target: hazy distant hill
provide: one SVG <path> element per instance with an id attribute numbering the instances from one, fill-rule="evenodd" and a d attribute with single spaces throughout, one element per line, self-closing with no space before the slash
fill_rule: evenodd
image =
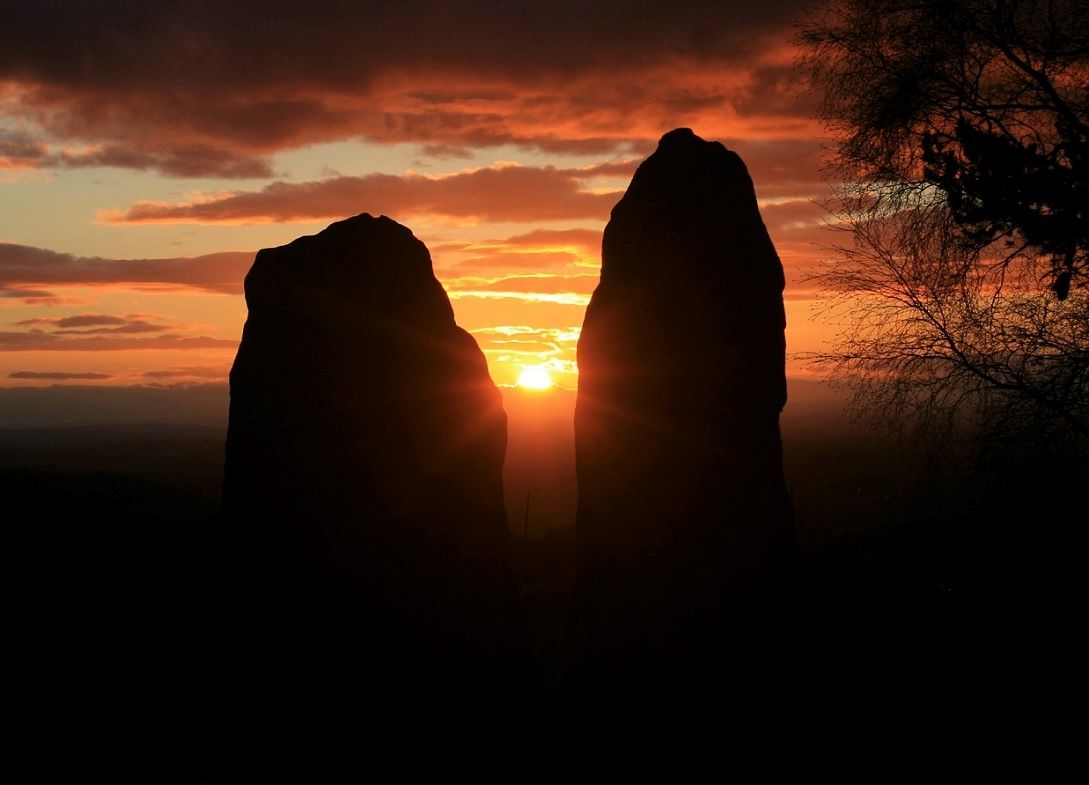
<path id="1" fill-rule="evenodd" d="M 227 384 L 203 384 L 180 386 L 101 386 L 55 385 L 47 387 L 20 387 L 0 388 L 0 428 L 34 428 L 66 426 L 159 423 L 215 425 L 226 429 L 228 397 Z"/>
<path id="2" fill-rule="evenodd" d="M 57 386 L 37 388 L 0 388 L 0 471 L 30 471 L 72 476 L 98 472 L 120 477 L 151 479 L 166 488 L 193 494 L 204 514 L 216 510 L 222 479 L 228 396 L 226 385 L 209 384 L 183 387 L 121 387 Z M 840 394 L 812 380 L 789 380 L 790 399 L 782 417 L 787 478 L 803 526 L 848 529 L 863 525 L 875 503 L 889 504 L 890 481 L 902 472 L 881 439 L 849 424 L 843 414 Z M 501 387 L 509 424 L 504 480 L 509 525 L 515 538 L 534 537 L 573 526 L 576 501 L 573 419 L 575 392 L 561 389 L 539 391 Z M 76 481 L 54 482 L 58 493 Z M 81 483 L 83 499 L 93 483 Z"/>
<path id="3" fill-rule="evenodd" d="M 227 384 L 210 383 L 194 385 L 159 386 L 125 386 L 54 385 L 46 387 L 0 387 L 0 429 L 93 425 L 164 423 L 222 426 L 225 432 L 229 399 Z M 509 416 L 517 423 L 544 416 L 542 422 L 564 425 L 564 417 L 573 416 L 574 392 L 555 388 L 545 393 L 502 387 Z M 788 402 L 783 414 L 783 419 L 816 416 L 838 418 L 844 399 L 840 393 L 817 381 L 806 379 L 788 379 Z"/>
<path id="4" fill-rule="evenodd" d="M 43 592 L 26 624 L 57 629 L 57 620 L 88 635 L 106 635 L 124 645 L 147 634 L 149 619 L 170 657 L 148 660 L 147 670 L 181 667 L 176 640 L 204 645 L 195 632 L 206 601 L 214 604 L 214 560 L 226 419 L 226 386 L 205 385 L 175 389 L 59 387 L 0 391 L 0 488 L 11 509 L 26 511 L 13 519 L 13 549 Z M 864 634 L 871 649 L 874 634 L 928 646 L 972 636 L 1004 589 L 1028 585 L 1005 575 L 1009 559 L 998 559 L 993 522 L 985 520 L 987 539 L 974 537 L 976 509 L 964 506 L 955 478 L 931 475 L 913 455 L 875 431 L 850 425 L 840 412 L 839 397 L 814 382 L 792 380 L 783 420 L 785 471 L 801 538 L 806 579 L 806 602 L 823 633 L 807 645 L 806 656 L 842 657 L 839 667 L 861 668 L 868 661 L 849 649 Z M 563 638 L 574 571 L 573 513 L 575 501 L 572 412 L 574 393 L 558 389 L 544 394 L 506 388 L 503 398 L 510 422 L 505 479 L 508 514 L 515 545 L 515 565 L 535 656 L 549 685 L 564 668 Z M 866 650 L 874 668 L 884 669 L 892 648 Z M 528 540 L 521 539 L 526 493 L 530 495 Z M 111 609 L 104 622 L 99 609 Z"/>
<path id="5" fill-rule="evenodd" d="M 202 488 L 202 494 L 218 493 L 222 475 L 228 399 L 226 384 L 167 387 L 101 387 L 70 385 L 44 387 L 0 388 L 0 468 L 21 468 L 73 473 L 104 471 L 137 476 L 156 476 L 176 485 L 181 482 Z M 556 388 L 545 392 L 501 387 L 509 422 L 504 481 L 510 527 L 515 536 L 537 536 L 548 530 L 573 526 L 575 502 L 573 411 L 575 392 Z M 839 394 L 812 380 L 789 380 L 789 402 L 782 416 L 789 481 L 802 479 L 798 457 L 811 454 L 810 440 L 825 443 L 828 431 L 847 429 Z M 843 474 L 846 467 L 815 460 L 810 472 L 826 478 L 829 473 Z"/>

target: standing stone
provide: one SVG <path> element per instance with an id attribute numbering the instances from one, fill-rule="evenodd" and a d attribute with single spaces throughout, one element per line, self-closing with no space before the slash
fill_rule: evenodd
<path id="1" fill-rule="evenodd" d="M 474 338 L 456 325 L 448 296 L 434 275 L 428 249 L 406 228 L 389 219 L 364 214 L 332 224 L 320 233 L 259 252 L 245 282 L 248 318 L 230 378 L 231 396 L 224 490 L 228 572 L 236 581 L 238 637 L 261 642 L 250 655 L 259 659 L 274 651 L 277 664 L 298 685 L 313 679 L 336 691 L 346 683 L 400 696 L 441 685 L 503 681 L 518 650 L 509 538 L 501 483 L 507 424 L 500 397 Z"/>
<path id="2" fill-rule="evenodd" d="M 640 165 L 604 232 L 601 279 L 588 307 L 578 348 L 580 378 L 576 415 L 578 577 L 573 628 L 577 647 L 592 678 L 615 679 L 626 674 L 698 673 L 729 651 L 738 651 L 771 626 L 787 591 L 793 562 L 794 536 L 783 474 L 779 414 L 786 401 L 783 269 L 758 211 L 753 185 L 741 158 L 718 143 L 701 140 L 687 128 L 663 135 L 656 152 Z"/>

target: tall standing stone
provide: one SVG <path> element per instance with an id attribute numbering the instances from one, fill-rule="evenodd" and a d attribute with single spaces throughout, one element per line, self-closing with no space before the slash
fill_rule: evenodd
<path id="1" fill-rule="evenodd" d="M 230 378 L 231 397 L 224 490 L 227 568 L 238 589 L 237 624 L 247 626 L 293 679 L 357 680 L 399 695 L 425 684 L 502 680 L 518 648 L 509 540 L 502 485 L 507 416 L 475 339 L 456 325 L 447 295 L 433 273 L 428 249 L 406 228 L 387 218 L 362 214 L 280 247 L 260 250 L 245 282 L 248 318 Z"/>
<path id="2" fill-rule="evenodd" d="M 783 474 L 779 414 L 786 401 L 783 269 L 758 211 L 753 184 L 741 159 L 721 144 L 700 139 L 686 128 L 663 135 L 656 151 L 640 165 L 604 231 L 601 279 L 588 307 L 578 348 L 580 378 L 576 416 L 578 580 L 574 621 L 575 640 L 590 672 L 597 675 L 681 671 L 745 645 L 748 632 L 767 625 L 786 594 L 794 551 L 794 536 Z"/>

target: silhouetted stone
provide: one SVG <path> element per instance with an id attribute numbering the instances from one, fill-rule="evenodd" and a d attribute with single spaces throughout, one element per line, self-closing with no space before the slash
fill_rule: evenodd
<path id="1" fill-rule="evenodd" d="M 474 681 L 502 680 L 509 673 L 518 650 L 508 533 L 502 486 L 507 417 L 475 339 L 456 325 L 448 297 L 433 273 L 428 249 L 406 228 L 387 218 L 362 214 L 280 247 L 260 251 L 244 283 L 249 314 L 230 379 L 231 395 L 223 508 L 230 552 L 227 568 L 241 583 L 238 624 L 253 623 L 253 635 L 275 650 L 283 668 L 309 670 L 303 677 L 319 683 L 357 679 L 379 691 L 426 690 L 450 674 L 451 682 L 471 690 Z"/>
<path id="2" fill-rule="evenodd" d="M 604 232 L 601 279 L 588 307 L 578 348 L 580 375 L 576 420 L 578 574 L 574 634 L 590 674 L 699 672 L 701 662 L 744 647 L 769 626 L 789 582 L 795 537 L 783 478 L 779 414 L 786 401 L 783 269 L 759 214 L 752 183 L 741 158 L 718 143 L 704 141 L 685 128 L 663 135 L 656 152 L 640 165 Z"/>

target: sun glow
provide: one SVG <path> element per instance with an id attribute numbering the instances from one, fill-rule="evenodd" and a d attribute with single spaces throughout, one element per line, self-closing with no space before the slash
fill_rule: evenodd
<path id="1" fill-rule="evenodd" d="M 551 376 L 548 370 L 541 366 L 529 366 L 524 368 L 518 378 L 518 385 L 522 387 L 531 389 L 542 390 L 550 388 L 553 384 Z"/>

